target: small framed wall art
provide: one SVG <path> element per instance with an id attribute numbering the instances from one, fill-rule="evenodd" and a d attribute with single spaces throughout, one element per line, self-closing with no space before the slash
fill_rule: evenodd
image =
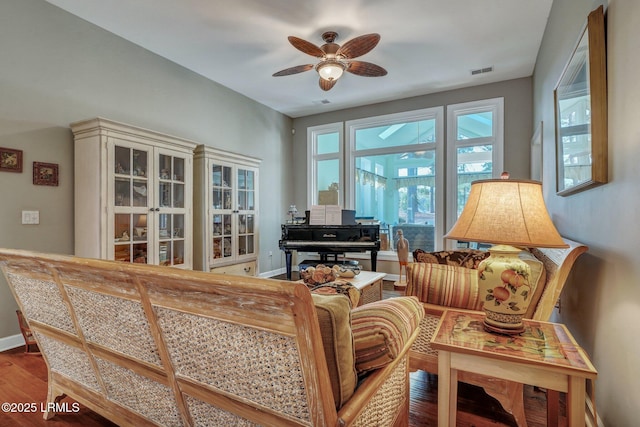
<path id="1" fill-rule="evenodd" d="M 38 162 L 33 162 L 33 184 L 37 185 L 58 186 L 58 164 Z"/>
<path id="2" fill-rule="evenodd" d="M 13 172 L 21 173 L 23 166 L 23 154 L 22 150 L 18 150 L 9 148 L 4 148 L 0 147 L 0 171 Z"/>

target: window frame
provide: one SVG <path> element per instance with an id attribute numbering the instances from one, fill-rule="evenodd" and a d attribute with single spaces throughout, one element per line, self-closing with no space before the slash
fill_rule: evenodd
<path id="1" fill-rule="evenodd" d="M 434 250 L 440 250 L 444 232 L 444 211 L 445 207 L 444 192 L 445 169 L 444 152 L 445 137 L 444 130 L 444 106 L 437 106 L 428 108 L 346 121 L 345 125 L 347 138 L 345 145 L 349 148 L 345 153 L 345 205 L 347 209 L 355 209 L 355 190 L 356 158 L 400 153 L 411 151 L 422 151 L 426 146 L 435 150 L 436 184 L 436 194 L 435 198 L 436 210 L 436 220 L 434 232 Z M 430 119 L 435 119 L 435 127 L 436 139 L 435 143 L 417 144 L 370 149 L 356 150 L 356 132 L 361 129 L 380 126 L 388 126 L 397 124 Z M 391 251 L 381 251 L 382 254 L 395 254 Z M 394 236 L 388 236 L 392 241 Z"/>
<path id="2" fill-rule="evenodd" d="M 457 210 L 458 206 L 457 189 L 458 185 L 457 156 L 457 148 L 485 145 L 492 145 L 492 178 L 499 178 L 504 169 L 504 97 L 486 99 L 447 105 L 447 139 L 446 143 L 447 157 L 447 179 L 446 177 L 448 195 L 447 200 L 446 230 L 451 229 L 457 220 Z M 457 118 L 467 114 L 487 112 L 493 112 L 492 137 L 482 137 L 459 140 L 457 134 Z M 444 246 L 448 249 L 454 249 L 458 242 L 447 239 Z"/>
<path id="3" fill-rule="evenodd" d="M 317 180 L 318 162 L 320 161 L 337 159 L 339 163 L 339 188 L 338 201 L 340 206 L 345 206 L 344 154 L 344 122 L 335 122 L 331 123 L 307 128 L 307 142 L 308 146 L 307 165 L 307 207 L 318 204 L 318 185 Z M 338 152 L 319 154 L 317 153 L 318 143 L 318 136 L 331 134 L 338 133 Z"/>
<path id="4" fill-rule="evenodd" d="M 457 148 L 484 145 L 492 145 L 492 178 L 498 178 L 504 169 L 504 96 L 486 99 L 446 105 L 427 108 L 320 125 L 307 128 L 308 153 L 307 158 L 307 203 L 309 207 L 318 203 L 318 191 L 316 178 L 318 161 L 337 159 L 339 163 L 339 204 L 346 209 L 355 209 L 355 192 L 356 158 L 363 156 L 375 156 L 424 149 L 424 144 L 418 144 L 369 149 L 356 150 L 355 134 L 357 130 L 379 126 L 386 126 L 420 120 L 436 119 L 436 142 L 425 144 L 435 147 L 436 185 L 435 207 L 436 217 L 434 234 L 434 250 L 451 249 L 456 247 L 457 242 L 444 239 L 445 232 L 451 228 L 457 219 L 457 189 L 458 182 L 457 163 Z M 492 136 L 458 140 L 457 135 L 457 118 L 463 115 L 490 111 L 493 113 Z M 317 154 L 317 136 L 338 132 L 339 142 L 339 150 L 335 153 Z M 390 251 L 379 253 L 385 255 L 396 253 Z"/>

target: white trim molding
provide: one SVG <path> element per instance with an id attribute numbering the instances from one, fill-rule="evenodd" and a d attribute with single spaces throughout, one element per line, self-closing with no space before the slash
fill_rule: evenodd
<path id="1" fill-rule="evenodd" d="M 20 346 L 24 346 L 25 344 L 23 336 L 19 334 L 14 335 L 0 338 L 0 352 L 16 348 Z"/>

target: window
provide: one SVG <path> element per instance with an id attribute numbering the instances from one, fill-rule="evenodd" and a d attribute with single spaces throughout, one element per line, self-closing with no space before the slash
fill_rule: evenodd
<path id="1" fill-rule="evenodd" d="M 411 248 L 435 249 L 442 236 L 441 218 L 443 210 L 443 160 L 442 146 L 443 142 L 443 109 L 438 107 L 422 110 L 347 122 L 349 154 L 346 164 L 347 170 L 347 205 L 356 210 L 356 217 L 372 218 L 380 221 L 383 232 L 387 232 L 391 241 L 395 239 L 397 230 L 401 228 Z"/>
<path id="2" fill-rule="evenodd" d="M 503 97 L 447 106 L 447 140 L 444 135 L 444 106 L 344 122 L 346 138 L 343 142 L 343 122 L 308 128 L 309 157 L 308 170 L 308 204 L 337 204 L 356 211 L 356 217 L 380 220 L 382 233 L 388 233 L 392 249 L 397 229 L 402 229 L 411 249 L 439 250 L 445 247 L 444 234 L 455 222 L 466 202 L 472 181 L 499 176 L 503 169 Z M 445 146 L 447 160 L 445 165 Z"/>
<path id="3" fill-rule="evenodd" d="M 488 179 L 499 176 L 503 170 L 503 98 L 496 98 L 487 100 L 451 105 L 447 106 L 448 128 L 447 148 L 448 152 L 448 188 L 452 189 L 447 198 L 447 229 L 452 227 L 460 214 L 465 204 L 473 181 L 481 179 Z"/>
<path id="4" fill-rule="evenodd" d="M 343 161 L 342 151 L 343 141 L 343 123 L 338 123 L 308 128 L 307 139 L 310 145 L 309 153 L 308 176 L 307 182 L 312 186 L 308 194 L 308 206 L 319 204 L 335 204 L 344 206 Z"/>

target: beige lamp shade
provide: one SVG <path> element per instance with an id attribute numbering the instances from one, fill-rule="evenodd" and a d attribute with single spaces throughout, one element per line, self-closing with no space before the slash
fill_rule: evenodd
<path id="1" fill-rule="evenodd" d="M 541 182 L 524 180 L 495 179 L 474 181 L 466 204 L 459 218 L 453 228 L 444 236 L 449 239 L 516 246 L 521 247 L 537 247 L 564 248 L 568 247 L 554 226 L 546 208 L 542 194 Z"/>

